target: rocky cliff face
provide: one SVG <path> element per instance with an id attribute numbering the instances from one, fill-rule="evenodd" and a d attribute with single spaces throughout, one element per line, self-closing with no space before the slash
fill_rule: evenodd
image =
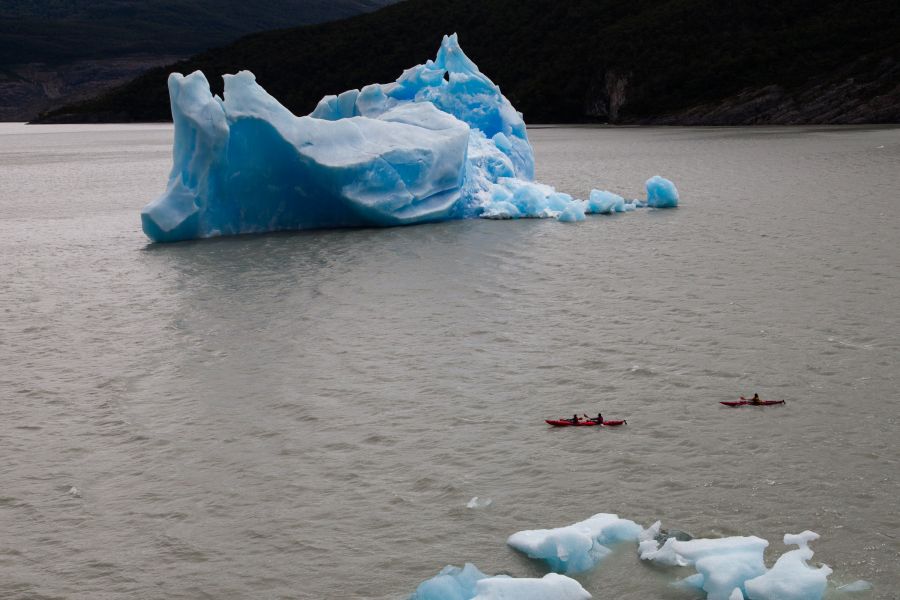
<path id="1" fill-rule="evenodd" d="M 586 116 L 613 124 L 685 125 L 774 125 L 900 123 L 900 61 L 889 58 L 883 60 L 874 68 L 863 70 L 859 64 L 850 65 L 841 72 L 791 88 L 773 84 L 760 87 L 749 87 L 732 96 L 659 115 L 638 115 L 628 113 L 629 79 L 632 75 L 610 70 L 602 75 L 603 86 L 593 86 L 586 103 Z"/>
<path id="2" fill-rule="evenodd" d="M 43 63 L 30 63 L 11 66 L 0 72 L 0 121 L 29 121 L 34 119 L 42 112 L 67 104 L 90 98 L 133 79 L 150 68 L 170 64 L 182 58 L 177 56 L 145 56 L 137 55 L 104 60 L 80 61 L 57 65 L 50 65 Z"/>

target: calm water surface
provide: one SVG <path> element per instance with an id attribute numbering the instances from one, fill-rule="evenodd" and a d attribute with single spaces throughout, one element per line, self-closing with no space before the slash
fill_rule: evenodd
<path id="1" fill-rule="evenodd" d="M 472 221 L 393 229 L 325 231 L 150 246 L 140 230 L 138 209 L 163 190 L 170 163 L 171 128 L 164 126 L 0 126 L 0 597 L 84 599 L 403 598 L 447 563 L 473 562 L 486 572 L 540 577 L 544 569 L 505 547 L 506 536 L 520 529 L 561 526 L 603 511 L 704 536 L 752 534 L 771 540 L 768 561 L 782 552 L 781 535 L 809 528 L 820 533 L 815 559 L 835 568 L 834 585 L 867 578 L 877 587 L 867 598 L 897 599 L 900 581 L 900 485 L 898 481 L 898 369 L 900 353 L 900 128 L 636 129 L 534 128 L 539 179 L 582 198 L 594 185 L 635 197 L 649 175 L 672 177 L 683 195 L 680 209 L 590 218 L 585 223 Z M 599 599 L 693 599 L 666 586 L 676 574 L 643 566 L 628 545 L 578 580 Z M 630 424 L 617 430 L 550 430 L 543 418 L 596 410 Z M 756 390 L 764 397 L 788 399 L 784 407 L 728 409 L 717 403 Z M 494 500 L 488 509 L 467 509 L 473 496 Z"/>

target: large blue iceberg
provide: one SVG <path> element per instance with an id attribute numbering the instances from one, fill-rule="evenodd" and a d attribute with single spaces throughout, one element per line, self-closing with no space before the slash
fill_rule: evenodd
<path id="1" fill-rule="evenodd" d="M 497 218 L 550 217 L 566 221 L 582 221 L 585 214 L 630 210 L 644 203 L 604 202 L 581 201 L 534 182 L 534 156 L 522 117 L 500 91 L 460 49 L 456 34 L 444 37 L 436 59 L 406 70 L 395 83 L 370 85 L 322 99 L 310 116 L 297 117 L 266 92 L 248 70 L 224 77 L 224 99 L 212 94 L 206 77 L 198 71 L 186 76 L 173 72 L 168 81 L 175 136 L 172 168 L 166 192 L 141 211 L 143 230 L 152 241 L 167 242 L 215 236 L 283 230 L 364 226 L 391 226 L 475 217 Z M 658 207 L 674 206 L 669 196 Z M 654 202 L 653 190 L 648 186 L 648 200 Z"/>

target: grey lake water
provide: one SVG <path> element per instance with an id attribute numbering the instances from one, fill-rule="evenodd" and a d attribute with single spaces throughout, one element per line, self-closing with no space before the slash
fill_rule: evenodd
<path id="1" fill-rule="evenodd" d="M 832 566 L 830 598 L 897 599 L 900 586 L 900 465 L 898 417 L 900 334 L 900 128 L 532 128 L 540 180 L 583 198 L 593 186 L 636 197 L 647 177 L 658 173 L 675 180 L 683 197 L 679 209 L 594 217 L 575 225 L 546 220 L 453 222 L 404 228 L 316 231 L 150 246 L 140 230 L 139 209 L 163 191 L 170 164 L 170 126 L 3 126 L 0 138 L 0 599 L 402 599 L 447 564 L 475 563 L 483 572 L 540 577 L 546 569 L 505 546 L 507 535 L 522 529 L 563 526 L 602 511 L 703 536 L 755 535 L 769 539 L 768 564 L 786 549 L 781 536 L 811 528 L 821 535 L 813 562 Z M 592 571 L 576 577 L 597 599 L 695 599 L 667 584 L 686 573 L 643 565 L 627 543 Z M 596 410 L 629 423 L 619 429 L 551 429 L 543 419 Z M 753 393 L 787 401 L 783 407 L 729 409 L 718 402 Z M 874 583 L 873 592 L 849 596 L 833 589 L 861 578 Z M 490 506 L 466 508 L 476 495 Z"/>

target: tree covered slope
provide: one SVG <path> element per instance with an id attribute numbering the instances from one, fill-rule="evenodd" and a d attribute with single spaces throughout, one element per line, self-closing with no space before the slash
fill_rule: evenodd
<path id="1" fill-rule="evenodd" d="M 307 114 L 323 95 L 395 79 L 403 69 L 432 57 L 443 34 L 458 31 L 462 47 L 501 88 L 529 122 L 697 123 L 706 124 L 900 122 L 900 15 L 895 0 L 730 0 L 567 0 L 408 0 L 376 12 L 326 24 L 252 34 L 232 44 L 150 72 L 110 94 L 45 115 L 47 121 L 156 121 L 168 119 L 167 73 L 203 70 L 216 88 L 221 86 L 218 75 L 249 68 L 265 88 L 297 114 Z"/>

